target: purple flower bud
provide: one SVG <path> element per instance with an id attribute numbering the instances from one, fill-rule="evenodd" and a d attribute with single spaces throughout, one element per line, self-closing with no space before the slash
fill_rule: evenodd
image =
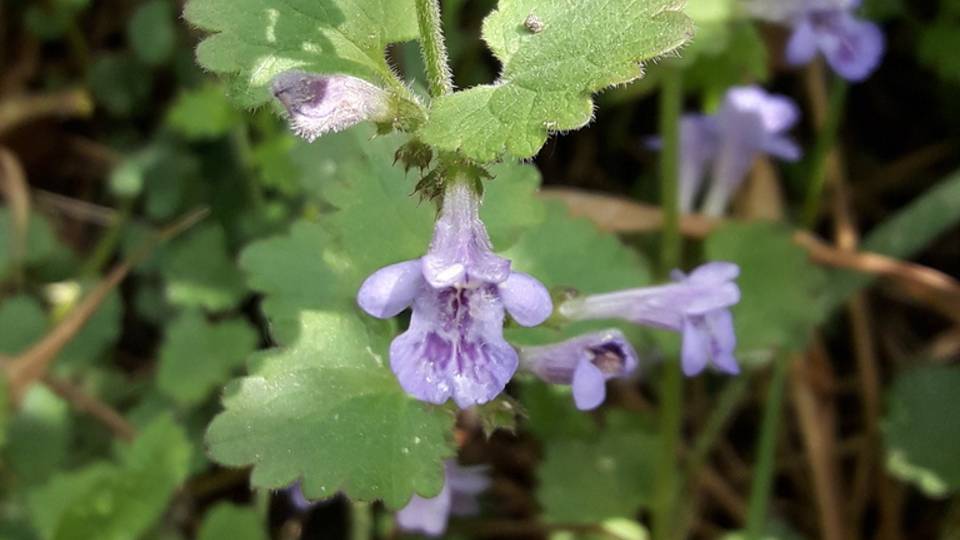
<path id="1" fill-rule="evenodd" d="M 290 125 L 294 132 L 310 142 L 327 133 L 338 132 L 367 120 L 383 122 L 390 120 L 390 110 L 388 96 L 384 90 L 364 80 L 348 75 L 323 75 L 294 70 L 278 74 L 271 82 L 272 93 L 286 108 Z"/>
<path id="2" fill-rule="evenodd" d="M 408 504 L 396 514 L 396 521 L 399 528 L 412 532 L 419 532 L 429 536 L 440 536 L 445 532 L 450 515 L 472 515 L 478 513 L 479 507 L 476 499 L 477 495 L 487 489 L 491 483 L 485 466 L 464 467 L 449 459 L 445 464 L 445 482 L 440 494 L 427 500 L 415 494 Z"/>
<path id="3" fill-rule="evenodd" d="M 703 212 L 709 215 L 722 215 L 732 196 L 743 182 L 757 156 L 764 153 L 792 161 L 798 159 L 801 154 L 799 147 L 784 133 L 795 124 L 799 116 L 799 112 L 794 102 L 785 96 L 769 94 L 759 86 L 733 87 L 727 93 L 719 111 L 714 118 L 718 138 L 715 158 L 713 162 L 712 179 L 704 201 Z"/>
<path id="4" fill-rule="evenodd" d="M 629 342 L 619 330 L 612 329 L 587 334 L 552 345 L 520 348 L 520 365 L 548 383 L 571 385 L 576 406 L 581 410 L 591 410 L 602 404 L 606 395 L 605 383 L 609 379 L 626 376 L 635 370 L 638 364 L 637 354 Z"/>
<path id="5" fill-rule="evenodd" d="M 404 390 L 419 400 L 440 404 L 452 397 L 461 408 L 488 402 L 499 394 L 516 371 L 518 363 L 517 352 L 502 338 L 504 311 L 508 311 L 517 323 L 526 326 L 536 326 L 548 318 L 553 308 L 549 293 L 541 283 L 527 274 L 511 271 L 509 261 L 495 255 L 485 228 L 479 217 L 479 197 L 464 182 L 457 182 L 447 188 L 429 251 L 423 258 L 387 266 L 368 277 L 359 290 L 357 300 L 360 307 L 370 315 L 381 318 L 393 317 L 412 305 L 413 311 L 409 328 L 392 342 L 390 349 L 391 366 Z"/>
<path id="6" fill-rule="evenodd" d="M 729 308 L 739 302 L 740 292 L 734 281 L 740 270 L 734 263 L 713 262 L 700 266 L 687 276 L 678 271 L 673 274 L 674 284 L 626 290 L 589 296 L 568 301 L 559 307 L 560 314 L 572 320 L 605 319 L 620 318 L 639 324 L 682 333 L 682 365 L 686 375 L 694 375 L 702 371 L 708 363 L 721 371 L 734 374 L 740 371 L 733 355 L 737 343 Z"/>

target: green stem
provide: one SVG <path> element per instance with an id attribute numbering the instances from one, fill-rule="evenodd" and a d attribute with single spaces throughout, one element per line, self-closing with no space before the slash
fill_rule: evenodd
<path id="1" fill-rule="evenodd" d="M 438 0 L 416 0 L 416 7 L 422 53 L 424 60 L 430 94 L 434 97 L 452 93 L 453 89 L 453 83 L 448 61 L 448 56 L 443 37 L 439 4 Z"/>
<path id="2" fill-rule="evenodd" d="M 747 376 L 738 376 L 730 379 L 720 392 L 713 409 L 703 429 L 698 436 L 693 446 L 688 459 L 686 469 L 686 475 L 688 479 L 696 478 L 719 437 L 723 432 L 745 393 L 749 380 Z"/>
<path id="3" fill-rule="evenodd" d="M 123 238 L 123 233 L 132 216 L 135 202 L 134 198 L 127 198 L 122 200 L 116 219 L 103 234 L 91 253 L 81 266 L 79 275 L 84 278 L 92 278 L 100 273 L 110 260 Z"/>
<path id="4" fill-rule="evenodd" d="M 351 505 L 351 525 L 350 536 L 351 540 L 370 540 L 373 529 L 373 519 L 372 508 L 369 503 L 357 501 L 353 501 Z"/>
<path id="5" fill-rule="evenodd" d="M 663 224 L 661 248 L 661 272 L 667 274 L 678 266 L 680 259 L 681 241 L 679 227 L 679 142 L 679 130 L 683 96 L 681 71 L 675 67 L 667 67 L 664 72 L 659 107 L 660 122 L 659 129 L 662 140 L 662 147 L 660 155 L 661 191 L 661 205 L 664 218 Z"/>
<path id="6" fill-rule="evenodd" d="M 680 71 L 674 67 L 666 67 L 660 99 L 660 132 L 662 139 L 661 162 L 661 202 L 664 219 L 661 248 L 661 269 L 664 274 L 677 267 L 680 260 L 681 240 L 679 232 L 678 183 L 679 159 L 679 123 L 682 105 L 682 81 Z M 677 474 L 678 464 L 676 460 L 682 425 L 683 378 L 679 361 L 669 361 L 664 364 L 661 382 L 660 401 L 660 433 L 661 445 L 655 482 L 654 515 L 654 539 L 667 540 L 673 536 L 674 526 L 674 507 L 678 490 Z"/>
<path id="7" fill-rule="evenodd" d="M 756 540 L 762 537 L 767 521 L 767 514 L 774 473 L 776 443 L 788 369 L 792 358 L 788 354 L 782 353 L 776 357 L 769 393 L 765 406 L 758 446 L 757 457 L 748 505 L 747 526 L 747 540 Z"/>
<path id="8" fill-rule="evenodd" d="M 811 176 L 806 195 L 803 216 L 803 223 L 807 228 L 811 228 L 816 224 L 824 189 L 826 184 L 828 159 L 837 139 L 840 123 L 845 106 L 848 85 L 841 77 L 835 77 L 830 92 L 827 111 L 825 121 L 818 134 L 811 159 L 812 165 Z"/>

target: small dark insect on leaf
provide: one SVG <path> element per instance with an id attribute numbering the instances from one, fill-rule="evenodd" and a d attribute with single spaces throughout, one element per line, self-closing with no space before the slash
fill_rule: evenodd
<path id="1" fill-rule="evenodd" d="M 534 14 L 530 14 L 525 18 L 523 25 L 527 30 L 534 34 L 542 32 L 545 26 L 542 20 Z"/>

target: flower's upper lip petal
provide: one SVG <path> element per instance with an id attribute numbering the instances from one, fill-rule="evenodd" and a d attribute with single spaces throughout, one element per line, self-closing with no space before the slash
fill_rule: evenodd
<path id="1" fill-rule="evenodd" d="M 410 260 L 384 267 L 368 277 L 361 286 L 357 295 L 357 303 L 366 313 L 379 318 L 392 318 L 410 306 L 421 289 L 424 283 L 419 260 Z"/>
<path id="2" fill-rule="evenodd" d="M 686 278 L 689 282 L 706 285 L 720 284 L 735 279 L 739 276 L 740 270 L 739 266 L 734 263 L 722 261 L 714 261 L 702 265 L 693 270 Z"/>
<path id="3" fill-rule="evenodd" d="M 538 280 L 527 274 L 520 272 L 512 272 L 506 280 L 498 285 L 499 291 L 506 309 L 517 323 L 527 327 L 539 325 L 547 319 L 553 311 L 553 305 L 549 292 Z"/>
<path id="4" fill-rule="evenodd" d="M 479 216 L 480 197 L 466 183 L 458 182 L 446 188 L 441 214 L 435 225 L 433 238 L 428 252 L 423 258 L 423 275 L 433 287 L 466 286 L 470 282 L 501 283 L 510 276 L 510 261 L 495 255 L 485 227 Z"/>

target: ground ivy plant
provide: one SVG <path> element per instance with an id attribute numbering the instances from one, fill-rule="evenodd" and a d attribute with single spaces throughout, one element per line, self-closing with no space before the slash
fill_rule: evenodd
<path id="1" fill-rule="evenodd" d="M 472 408 L 492 427 L 513 422 L 503 414 L 504 389 L 517 373 L 572 389 L 572 401 L 580 410 L 596 408 L 605 398 L 605 381 L 629 374 L 639 363 L 629 337 L 637 324 L 681 333 L 683 365 L 691 375 L 709 364 L 723 371 L 737 372 L 730 307 L 739 300 L 736 264 L 709 263 L 664 285 L 650 287 L 647 263 L 617 240 L 535 198 L 540 179 L 534 167 L 517 161 L 535 156 L 550 135 L 584 127 L 593 117 L 595 93 L 641 78 L 645 62 L 679 50 L 692 36 L 692 25 L 677 0 L 502 0 L 483 23 L 482 38 L 502 66 L 497 81 L 456 91 L 448 65 L 437 0 L 189 0 L 183 13 L 188 22 L 209 33 L 197 48 L 198 63 L 227 80 L 229 93 L 243 106 L 271 105 L 305 141 L 291 150 L 312 207 L 284 233 L 253 243 L 240 258 L 248 285 L 259 293 L 275 347 L 252 356 L 247 376 L 228 385 L 223 396 L 224 411 L 214 419 L 205 436 L 210 457 L 226 466 L 252 466 L 255 487 L 276 489 L 298 483 L 307 499 L 321 499 L 341 492 L 356 500 L 380 500 L 401 511 L 397 521 L 413 524 L 433 501 L 479 489 L 476 471 L 464 471 L 449 460 L 456 455 L 453 431 L 458 412 Z M 426 75 L 426 90 L 399 78 L 390 65 L 389 45 L 419 39 Z M 249 336 L 237 336 L 227 321 L 218 327 L 224 347 L 251 348 Z M 189 314 L 181 331 L 171 338 L 171 350 L 192 340 Z M 199 377 L 196 386 L 170 395 L 187 402 L 204 391 Z M 608 441 L 610 445 L 632 444 L 630 437 Z M 570 442 L 569 458 L 584 450 Z"/>

